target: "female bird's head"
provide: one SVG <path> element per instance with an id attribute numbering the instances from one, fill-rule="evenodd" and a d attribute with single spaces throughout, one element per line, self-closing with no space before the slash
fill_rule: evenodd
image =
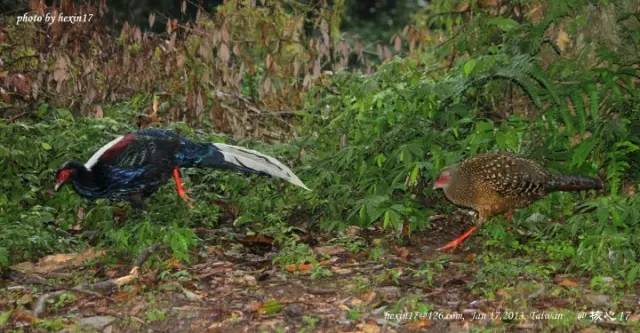
<path id="1" fill-rule="evenodd" d="M 78 176 L 79 172 L 86 170 L 85 166 L 81 162 L 75 161 L 67 161 L 57 170 L 55 180 L 54 190 L 57 191 L 60 187 L 66 183 L 70 182 Z"/>
<path id="2" fill-rule="evenodd" d="M 455 167 L 447 167 L 441 171 L 439 175 L 434 182 L 433 189 L 437 189 L 440 188 L 445 189 L 450 185 L 454 175 L 455 175 L 456 170 L 457 171 Z"/>

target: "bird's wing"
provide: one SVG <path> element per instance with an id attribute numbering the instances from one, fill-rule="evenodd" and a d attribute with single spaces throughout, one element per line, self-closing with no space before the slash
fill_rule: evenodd
<path id="1" fill-rule="evenodd" d="M 548 172 L 536 162 L 511 154 L 501 153 L 499 154 L 487 154 L 481 157 L 476 163 L 483 166 L 477 168 L 481 180 L 497 193 L 503 196 L 521 197 L 539 197 L 545 195 L 545 186 L 549 178 Z"/>
<path id="2" fill-rule="evenodd" d="M 179 146 L 179 140 L 177 136 L 148 135 L 143 132 L 136 132 L 127 134 L 117 138 L 105 145 L 94 154 L 85 165 L 88 169 L 99 168 L 135 169 L 152 165 L 161 168 L 165 168 L 169 169 L 174 163 L 175 154 Z"/>

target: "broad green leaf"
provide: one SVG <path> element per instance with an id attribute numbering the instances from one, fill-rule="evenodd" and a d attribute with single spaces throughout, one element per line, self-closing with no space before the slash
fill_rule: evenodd
<path id="1" fill-rule="evenodd" d="M 510 31 L 519 26 L 519 23 L 512 19 L 508 18 L 501 17 L 497 17 L 488 20 L 489 24 L 495 25 L 496 26 L 500 29 L 506 32 Z"/>
<path id="2" fill-rule="evenodd" d="M 474 68 L 476 67 L 477 61 L 475 58 L 473 58 L 469 60 L 464 64 L 463 69 L 465 76 L 469 76 L 473 71 Z"/>
<path id="3" fill-rule="evenodd" d="M 0 328 L 2 328 L 7 322 L 11 316 L 13 310 L 7 310 L 9 311 L 0 312 Z"/>

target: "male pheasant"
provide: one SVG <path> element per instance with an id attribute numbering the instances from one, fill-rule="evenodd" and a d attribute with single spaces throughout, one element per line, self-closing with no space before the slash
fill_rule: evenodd
<path id="1" fill-rule="evenodd" d="M 63 164 L 56 174 L 55 187 L 56 192 L 64 183 L 71 183 L 78 194 L 88 199 L 105 198 L 113 200 L 128 200 L 135 208 L 142 208 L 144 198 L 152 194 L 172 176 L 176 183 L 176 188 L 179 196 L 188 201 L 182 185 L 179 168 L 184 167 L 207 167 L 262 174 L 280 178 L 308 190 L 299 178 L 285 165 L 274 158 L 250 149 L 220 143 L 194 142 L 170 130 L 151 128 L 119 136 L 95 152 L 87 162 L 69 161 Z"/>
<path id="2" fill-rule="evenodd" d="M 599 179 L 588 177 L 563 175 L 553 176 L 537 162 L 509 153 L 499 152 L 481 154 L 444 169 L 434 183 L 434 189 L 442 188 L 446 197 L 454 204 L 475 210 L 478 214 L 476 225 L 438 250 L 446 250 L 454 248 L 460 244 L 467 238 L 487 219 L 495 215 L 505 213 L 510 216 L 514 209 L 524 207 L 554 191 L 578 191 L 594 189 L 599 190 L 604 186 Z"/>

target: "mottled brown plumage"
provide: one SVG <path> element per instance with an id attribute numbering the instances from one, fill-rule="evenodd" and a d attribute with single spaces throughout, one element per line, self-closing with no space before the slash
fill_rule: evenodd
<path id="1" fill-rule="evenodd" d="M 434 188 L 442 188 L 447 198 L 454 204 L 472 209 L 478 212 L 478 225 L 490 217 L 502 213 L 511 213 L 514 209 L 524 207 L 554 191 L 575 191 L 602 188 L 602 183 L 599 179 L 577 176 L 553 176 L 539 164 L 534 161 L 509 153 L 500 152 L 480 154 L 455 165 L 444 169 L 434 184 Z M 455 240 L 442 249 L 453 248 L 474 231 L 475 227 L 460 240 Z"/>

